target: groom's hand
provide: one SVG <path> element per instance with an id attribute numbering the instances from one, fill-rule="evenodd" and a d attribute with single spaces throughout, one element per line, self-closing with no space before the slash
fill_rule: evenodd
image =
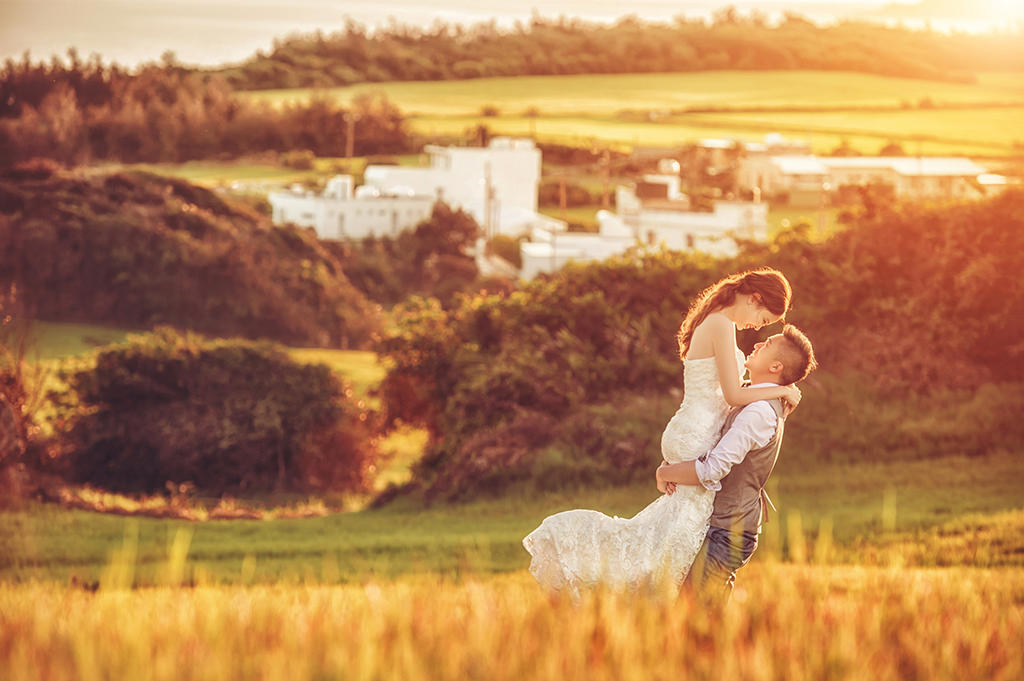
<path id="1" fill-rule="evenodd" d="M 656 472 L 656 480 L 658 491 L 664 494 L 670 495 L 675 491 L 676 483 L 667 481 L 663 479 L 661 474 L 662 470 L 670 465 L 667 461 L 663 461 Z"/>
<path id="2" fill-rule="evenodd" d="M 662 471 L 671 465 L 668 462 L 663 460 L 656 472 L 656 478 L 658 490 L 664 494 L 671 495 L 676 491 L 677 483 L 665 480 L 662 477 Z"/>

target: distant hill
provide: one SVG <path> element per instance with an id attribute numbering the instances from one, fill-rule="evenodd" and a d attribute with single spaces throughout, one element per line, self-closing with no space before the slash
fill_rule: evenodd
<path id="1" fill-rule="evenodd" d="M 346 347 L 365 347 L 379 327 L 378 309 L 350 284 L 337 260 L 308 231 L 274 225 L 260 213 L 184 181 L 140 172 L 89 173 L 57 171 L 42 162 L 0 175 L 0 282 L 13 282 L 34 316 L 45 320 L 89 322 L 141 328 L 164 324 L 217 336 L 267 338 L 294 345 Z"/>
<path id="2" fill-rule="evenodd" d="M 670 23 L 649 23 L 628 17 L 610 26 L 570 18 L 533 20 L 509 30 L 500 29 L 491 21 L 466 28 L 436 23 L 425 29 L 399 25 L 371 32 L 351 21 L 343 31 L 292 36 L 277 42 L 270 53 L 260 52 L 238 65 L 217 70 L 238 90 L 342 86 L 366 82 L 443 80 L 525 75 L 677 72 L 709 70 L 807 69 L 848 71 L 939 80 L 969 81 L 974 70 L 1024 70 L 1024 41 L 1012 34 L 969 35 L 919 31 L 858 22 L 846 22 L 822 27 L 792 13 L 776 26 L 755 14 L 746 17 L 730 8 L 718 12 L 712 22 L 680 19 Z"/>

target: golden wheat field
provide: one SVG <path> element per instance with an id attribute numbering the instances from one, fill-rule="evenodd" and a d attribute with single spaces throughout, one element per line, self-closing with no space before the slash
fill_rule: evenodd
<path id="1" fill-rule="evenodd" d="M 111 583 L 97 591 L 38 584 L 0 584 L 0 677 L 13 681 L 124 679 L 353 680 L 517 680 L 798 679 L 828 680 L 981 679 L 1010 681 L 1024 677 L 1024 570 L 985 570 L 973 568 L 923 569 L 793 565 L 769 561 L 746 567 L 730 605 L 718 614 L 687 598 L 624 597 L 611 594 L 588 594 L 579 603 L 546 598 L 526 572 L 453 581 L 424 575 L 335 586 L 308 585 L 160 587 L 130 590 Z"/>

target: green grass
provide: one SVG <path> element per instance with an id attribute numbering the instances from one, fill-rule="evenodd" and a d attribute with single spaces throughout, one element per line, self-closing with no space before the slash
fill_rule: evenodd
<path id="1" fill-rule="evenodd" d="M 560 220 L 564 220 L 571 224 L 579 224 L 591 231 L 598 230 L 597 212 L 602 209 L 600 205 L 582 206 L 567 208 L 564 211 L 556 206 L 547 206 L 538 208 L 540 213 Z M 614 212 L 614 208 L 610 208 L 611 211 Z"/>
<path id="2" fill-rule="evenodd" d="M 633 74 L 495 78 L 462 81 L 374 83 L 327 91 L 343 103 L 368 90 L 384 91 L 409 117 L 413 129 L 429 138 L 459 135 L 481 123 L 500 135 L 536 135 L 539 139 L 577 146 L 676 146 L 705 137 L 734 137 L 754 141 L 773 131 L 809 141 L 816 153 L 827 153 L 845 141 L 863 154 L 874 154 L 890 140 L 900 142 L 909 154 L 1008 156 L 1019 152 L 1014 145 L 1024 142 L 1018 121 L 1024 119 L 1024 74 L 981 73 L 976 84 L 958 84 L 853 73 L 809 71 L 718 71 L 676 74 Z M 311 90 L 255 91 L 244 96 L 277 103 L 309 97 Z M 916 108 L 926 98 L 936 106 L 974 107 L 945 110 Z M 501 114 L 495 118 L 479 115 L 484 104 L 496 106 Z M 526 117 L 523 112 L 532 107 L 540 111 L 537 118 Z M 714 113 L 685 112 L 700 108 L 722 110 Z M 792 109 L 815 109 L 811 112 L 796 112 Z"/>
<path id="3" fill-rule="evenodd" d="M 529 561 L 519 541 L 548 514 L 570 508 L 591 508 L 630 517 L 657 496 L 652 484 L 620 488 L 589 489 L 527 497 L 512 496 L 458 505 L 438 504 L 424 508 L 410 499 L 400 500 L 387 507 L 306 519 L 189 522 L 143 518 L 131 519 L 32 503 L 24 509 L 0 511 L 0 579 L 97 580 L 114 552 L 129 544 L 137 547 L 139 581 L 150 584 L 167 559 L 169 547 L 180 531 L 190 538 L 189 564 L 214 581 L 234 583 L 247 580 L 266 582 L 330 575 L 341 581 L 427 572 L 454 575 L 469 569 L 476 573 L 501 573 L 523 569 Z M 978 459 L 956 458 L 866 465 L 822 465 L 811 469 L 781 466 L 769 488 L 781 514 L 766 525 L 762 555 L 791 557 L 812 552 L 821 527 L 836 559 L 857 562 L 866 550 L 882 562 L 886 547 L 898 547 L 905 556 L 910 545 L 917 563 L 930 564 L 940 559 L 963 564 L 978 564 L 977 542 L 986 543 L 985 565 L 1024 565 L 1024 469 L 1014 455 L 1000 454 Z"/>
<path id="4" fill-rule="evenodd" d="M 351 158 L 324 157 L 315 159 L 313 168 L 308 170 L 293 169 L 269 161 L 265 162 L 240 160 L 236 161 L 194 161 L 179 163 L 105 165 L 97 166 L 97 170 L 107 171 L 116 168 L 140 170 L 183 179 L 205 186 L 242 188 L 274 186 L 321 181 L 326 174 L 346 174 L 361 175 L 369 159 L 365 157 Z M 389 156 L 400 165 L 419 165 L 425 161 L 421 154 Z"/>
<path id="5" fill-rule="evenodd" d="M 346 103 L 366 91 L 383 92 L 408 115 L 476 116 L 484 105 L 495 105 L 502 115 L 522 115 L 529 107 L 536 107 L 541 116 L 574 114 L 605 115 L 628 109 L 639 111 L 667 111 L 697 107 L 743 108 L 756 107 L 897 107 L 929 98 L 936 104 L 1014 102 L 1024 105 L 1024 73 L 980 74 L 977 84 L 959 84 L 847 72 L 799 70 L 779 71 L 708 71 L 688 73 L 532 76 L 451 81 L 372 83 L 318 91 Z M 253 99 L 278 103 L 308 99 L 311 89 L 255 91 L 244 95 Z"/>
<path id="6" fill-rule="evenodd" d="M 101 346 L 122 342 L 133 331 L 117 328 L 97 325 L 39 321 L 31 322 L 30 345 L 27 359 L 45 361 L 56 360 L 66 357 L 83 354 Z"/>
<path id="7" fill-rule="evenodd" d="M 384 378 L 386 370 L 378 361 L 377 356 L 374 352 L 315 348 L 298 348 L 288 350 L 291 357 L 297 361 L 310 364 L 325 364 L 338 374 L 344 377 L 352 383 L 353 388 L 361 397 L 366 398 L 372 389 Z M 378 406 L 375 401 L 373 406 Z"/>
<path id="8" fill-rule="evenodd" d="M 863 155 L 875 155 L 887 142 L 896 141 L 909 153 L 932 155 L 1006 156 L 1017 153 L 1013 145 L 1022 140 L 1017 128 L 999 128 L 991 133 L 998 141 L 974 141 L 965 138 L 965 129 L 950 127 L 942 136 L 922 138 L 912 115 L 903 119 L 905 127 L 890 129 L 880 128 L 873 120 L 878 114 L 871 112 L 844 113 L 842 126 L 834 129 L 799 127 L 791 124 L 783 113 L 775 123 L 771 120 L 774 114 L 765 114 L 762 122 L 745 121 L 728 114 L 678 116 L 668 117 L 656 122 L 630 121 L 611 116 L 607 117 L 547 117 L 536 119 L 532 128 L 529 119 L 514 117 L 485 118 L 476 116 L 454 117 L 412 117 L 411 123 L 415 130 L 429 138 L 462 135 L 466 130 L 481 124 L 487 126 L 493 134 L 527 136 L 534 130 L 538 140 L 572 146 L 588 147 L 598 144 L 631 147 L 676 147 L 705 138 L 736 138 L 748 141 L 762 141 L 768 132 L 781 132 L 790 138 L 807 141 L 815 154 L 827 154 L 844 143 Z M 998 110 L 1002 116 L 1024 118 L 1024 107 Z"/>

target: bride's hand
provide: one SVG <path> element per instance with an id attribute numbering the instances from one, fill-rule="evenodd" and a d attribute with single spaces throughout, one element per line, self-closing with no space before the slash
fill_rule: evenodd
<path id="1" fill-rule="evenodd" d="M 656 484 L 657 488 L 660 493 L 665 494 L 667 490 L 667 482 L 663 480 L 660 474 L 662 468 L 668 465 L 664 460 L 659 466 L 659 467 L 656 471 Z"/>
<path id="2" fill-rule="evenodd" d="M 782 398 L 786 404 L 786 415 L 787 415 L 796 409 L 802 397 L 802 394 L 799 388 L 795 385 L 790 385 L 785 387 L 786 392 L 783 394 Z"/>

